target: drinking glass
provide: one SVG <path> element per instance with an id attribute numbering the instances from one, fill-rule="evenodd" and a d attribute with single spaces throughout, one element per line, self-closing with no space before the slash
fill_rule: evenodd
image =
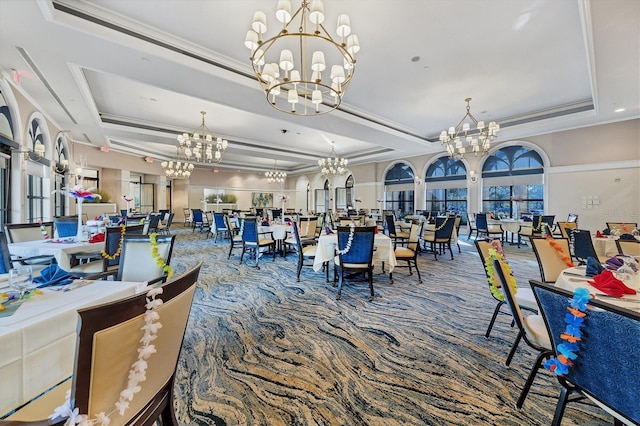
<path id="1" fill-rule="evenodd" d="M 24 265 L 10 270 L 9 275 L 9 283 L 10 287 L 19 293 L 21 299 L 22 299 L 26 291 L 30 290 L 32 286 L 33 279 L 32 278 L 32 266 Z"/>

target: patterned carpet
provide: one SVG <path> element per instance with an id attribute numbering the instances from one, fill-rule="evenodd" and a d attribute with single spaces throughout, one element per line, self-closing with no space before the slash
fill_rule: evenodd
<path id="1" fill-rule="evenodd" d="M 560 387 L 550 373 L 541 370 L 521 411 L 515 410 L 515 402 L 536 355 L 522 342 L 509 369 L 503 363 L 516 334 L 507 315 L 500 316 L 489 339 L 483 337 L 495 303 L 488 290 L 482 267 L 473 244 L 467 244 L 464 234 L 460 244 L 463 253 L 454 252 L 455 260 L 424 254 L 418 259 L 424 282 L 419 284 L 416 275 L 409 276 L 406 268 L 396 268 L 393 284 L 377 267 L 375 281 L 376 299 L 368 303 L 368 284 L 347 281 L 340 301 L 335 300 L 336 289 L 325 282 L 323 273 L 304 267 L 300 284 L 295 279 L 295 256 L 261 259 L 261 270 L 239 262 L 239 251 L 227 262 L 228 242 L 217 242 L 186 229 L 179 229 L 172 264 L 178 274 L 200 261 L 204 261 L 179 364 L 175 392 L 177 403 L 176 412 L 182 425 L 385 425 L 550 425 Z M 507 246 L 505 251 L 520 286 L 528 285 L 529 278 L 540 279 L 532 249 Z M 569 404 L 562 425 L 591 425 L 612 424 L 612 418 L 586 402 Z"/>

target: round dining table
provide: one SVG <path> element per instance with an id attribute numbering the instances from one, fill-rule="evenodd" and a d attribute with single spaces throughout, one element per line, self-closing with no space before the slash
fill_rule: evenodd
<path id="1" fill-rule="evenodd" d="M 640 272 L 633 275 L 621 275 L 614 272 L 615 276 L 623 281 L 626 286 L 635 290 L 637 294 L 633 295 L 627 294 L 620 298 L 610 296 L 588 283 L 594 279 L 585 276 L 586 267 L 583 266 L 579 267 L 572 267 L 564 270 L 559 276 L 555 284 L 557 287 L 572 291 L 580 287 L 587 288 L 591 294 L 595 296 L 595 298 L 617 306 L 638 312 L 640 312 Z"/>

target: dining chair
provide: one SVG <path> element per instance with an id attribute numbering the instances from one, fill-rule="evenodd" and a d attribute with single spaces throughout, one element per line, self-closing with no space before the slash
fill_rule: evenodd
<path id="1" fill-rule="evenodd" d="M 17 243 L 31 241 L 36 241 L 48 238 L 53 238 L 54 234 L 54 225 L 53 221 L 46 221 L 48 222 L 36 223 L 12 223 L 14 224 L 7 223 L 4 227 L 7 238 L 9 243 Z"/>
<path id="2" fill-rule="evenodd" d="M 184 223 L 184 227 L 191 226 L 192 222 L 191 210 L 188 208 L 183 208 Z"/>
<path id="3" fill-rule="evenodd" d="M 338 243 L 337 255 L 334 259 L 334 277 L 337 277 L 338 285 L 337 300 L 341 299 L 342 288 L 346 272 L 353 273 L 363 273 L 368 279 L 370 294 L 369 301 L 372 301 L 374 297 L 373 276 L 373 253 L 375 233 L 376 227 L 354 227 L 350 226 L 344 227 L 337 227 L 337 239 Z"/>
<path id="4" fill-rule="evenodd" d="M 25 257 L 10 254 L 6 234 L 0 231 L 0 274 L 7 274 L 16 265 L 27 265 L 32 267 L 34 274 L 39 275 L 39 271 L 56 262 L 55 257 L 48 255 L 40 255 Z"/>
<path id="5" fill-rule="evenodd" d="M 556 235 L 560 235 L 561 237 L 566 239 L 570 239 L 569 230 L 573 230 L 577 229 L 577 223 L 575 222 L 567 222 L 569 221 L 562 222 L 562 221 L 556 223 L 557 231 Z"/>
<path id="6" fill-rule="evenodd" d="M 230 237 L 230 229 L 228 226 L 227 221 L 225 221 L 225 214 L 221 213 L 213 212 L 213 224 L 214 226 L 210 228 L 207 236 L 208 238 L 210 234 L 214 236 L 214 244 L 219 236 L 222 240 L 227 237 Z"/>
<path id="7" fill-rule="evenodd" d="M 638 225 L 637 223 L 627 222 L 606 222 L 606 224 L 607 228 L 611 231 L 615 230 L 620 232 L 621 233 L 630 233 L 635 229 L 637 229 Z"/>
<path id="8" fill-rule="evenodd" d="M 551 425 L 560 426 L 567 402 L 576 401 L 569 398 L 573 393 L 587 397 L 614 417 L 614 424 L 640 424 L 640 375 L 638 371 L 640 361 L 640 313 L 613 305 L 597 299 L 591 299 L 580 330 L 582 338 L 579 342 L 579 349 L 567 372 L 556 378 L 562 386 Z M 567 326 L 565 318 L 569 301 L 573 296 L 571 292 L 551 285 L 532 280 L 530 284 L 540 307 L 542 317 L 552 341 L 556 357 L 563 355 L 557 346 L 565 342 L 560 336 L 565 332 Z"/>
<path id="9" fill-rule="evenodd" d="M 260 249 L 265 248 L 273 252 L 273 261 L 275 261 L 276 249 L 276 242 L 273 238 L 273 234 L 271 232 L 265 233 L 258 233 L 257 219 L 255 218 L 245 218 L 242 233 L 242 251 L 240 260 L 240 264 L 242 264 L 245 253 L 248 252 L 255 256 L 255 266 L 258 270 L 259 268 Z M 272 235 L 268 238 L 260 238 L 260 235 Z"/>
<path id="10" fill-rule="evenodd" d="M 294 222 L 291 227 L 291 231 L 293 236 L 293 246 L 295 249 L 297 256 L 297 282 L 300 282 L 300 275 L 303 266 L 313 266 L 313 262 L 315 258 L 318 246 L 312 243 L 304 244 L 303 245 L 297 224 Z M 305 260 L 309 260 L 312 262 L 307 265 L 303 264 Z M 326 275 L 328 280 L 328 269 L 325 264 Z M 305 226 L 301 223 L 300 227 Z"/>
<path id="11" fill-rule="evenodd" d="M 206 229 L 210 229 L 206 225 L 207 220 L 204 213 L 201 209 L 191 209 L 192 215 L 191 213 L 192 221 L 192 232 L 195 232 L 196 226 L 202 233 Z"/>
<path id="12" fill-rule="evenodd" d="M 106 258 L 101 252 L 96 254 L 99 259 L 76 265 L 71 268 L 68 272 L 75 277 L 85 277 L 102 273 L 119 268 L 120 256 L 122 250 L 121 243 L 121 239 L 127 235 L 142 235 L 144 227 L 144 225 L 138 224 L 138 225 L 107 227 L 105 231 L 105 242 L 104 251 Z"/>
<path id="13" fill-rule="evenodd" d="M 574 247 L 574 255 L 580 265 L 586 264 L 587 259 L 590 257 L 597 259 L 602 263 L 606 260 L 606 256 L 599 257 L 595 249 L 590 230 L 585 230 L 577 229 L 572 232 Z"/>
<path id="14" fill-rule="evenodd" d="M 489 238 L 494 238 L 498 236 L 504 241 L 504 237 L 502 228 L 498 225 L 488 225 L 487 213 L 477 213 L 476 216 L 475 227 L 476 225 L 476 239 L 482 236 Z"/>
<path id="15" fill-rule="evenodd" d="M 455 217 L 445 216 L 445 217 L 436 217 L 435 227 L 435 231 L 427 231 L 423 236 L 424 245 L 426 250 L 426 245 L 428 242 L 430 246 L 429 250 L 433 252 L 435 261 L 437 261 L 438 252 L 444 253 L 448 247 L 450 254 L 451 260 L 455 259 L 453 253 L 451 246 L 451 240 L 455 224 Z"/>
<path id="16" fill-rule="evenodd" d="M 557 238 L 550 241 L 545 238 L 536 237 L 532 237 L 530 241 L 537 260 L 542 282 L 554 283 L 558 278 L 564 269 L 572 266 L 569 239 Z M 562 249 L 562 253 L 557 250 Z"/>
<path id="17" fill-rule="evenodd" d="M 228 255 L 229 260 L 234 249 L 241 249 L 243 245 L 242 238 L 243 225 L 241 225 L 239 229 L 234 228 L 228 215 L 224 215 L 224 219 L 227 227 L 230 231 L 230 247 Z M 242 218 L 241 221 L 245 221 Z"/>
<path id="18" fill-rule="evenodd" d="M 536 358 L 521 392 L 516 404 L 517 409 L 521 409 L 536 376 L 544 360 L 549 358 L 553 355 L 553 351 L 549 334 L 545 326 L 543 318 L 540 314 L 523 315 L 519 305 L 515 297 L 515 289 L 511 287 L 512 284 L 507 280 L 502 261 L 495 259 L 493 263 L 502 288 L 506 303 L 509 307 L 516 325 L 518 329 L 518 333 L 507 358 L 505 364 L 509 366 L 520 342 L 522 340 L 531 348 L 539 352 Z M 515 279 L 510 275 L 510 279 L 515 285 Z"/>
<path id="19" fill-rule="evenodd" d="M 461 223 L 462 223 L 462 217 L 459 215 L 455 215 L 454 229 L 456 233 L 456 246 L 457 244 L 459 254 L 461 253 L 461 249 L 459 243 L 459 239 Z"/>
<path id="20" fill-rule="evenodd" d="M 640 240 L 631 240 L 617 239 L 616 244 L 618 251 L 618 253 L 633 256 L 640 256 Z"/>
<path id="21" fill-rule="evenodd" d="M 55 233 L 58 238 L 75 237 L 78 233 L 78 216 L 58 216 L 53 218 Z"/>
<path id="22" fill-rule="evenodd" d="M 398 236 L 398 232 L 396 226 L 395 219 L 394 215 L 387 214 L 386 216 L 385 214 L 385 221 L 387 229 L 387 233 L 390 238 L 395 241 L 398 238 L 403 238 Z"/>
<path id="23" fill-rule="evenodd" d="M 149 220 L 148 233 L 153 233 L 158 232 L 158 229 L 160 225 L 160 223 L 164 216 L 161 212 L 157 214 L 150 214 L 149 216 Z"/>
<path id="24" fill-rule="evenodd" d="M 166 235 L 170 235 L 171 231 L 171 227 L 175 214 L 176 213 L 171 212 L 166 215 L 166 221 L 164 224 L 160 223 L 158 227 L 158 232 L 159 232 Z"/>
<path id="25" fill-rule="evenodd" d="M 547 234 L 552 234 L 554 226 L 555 215 L 533 215 L 531 227 L 522 227 L 518 233 L 518 247 L 520 248 L 522 240 L 522 236 L 528 239 L 539 237 L 542 237 Z"/>
<path id="26" fill-rule="evenodd" d="M 178 425 L 174 410 L 174 384 L 176 371 L 201 266 L 201 262 L 181 276 L 163 285 L 161 293 L 153 296 L 148 291 L 126 298 L 78 310 L 78 330 L 73 377 L 24 406 L 0 423 L 4 425 L 65 425 L 69 418 L 60 416 L 48 419 L 65 400 L 65 392 L 70 391 L 68 403 L 91 421 L 105 414 L 113 425 L 146 426 L 155 424 L 161 420 L 161 424 Z M 141 361 L 140 351 L 148 349 L 148 337 L 152 337 L 153 351 Z M 121 395 L 133 386 L 138 387 L 130 399 Z M 121 414 L 115 409 L 116 403 L 127 401 L 126 407 Z M 149 299 L 163 302 L 150 308 Z M 162 325 L 150 332 L 148 327 L 150 323 L 154 325 Z M 151 310 L 157 317 L 154 321 L 149 314 Z"/>
<path id="27" fill-rule="evenodd" d="M 500 284 L 499 278 L 496 272 L 487 266 L 487 261 L 490 256 L 490 249 L 495 249 L 499 254 L 503 253 L 500 239 L 475 240 L 475 245 L 484 269 L 486 278 L 490 288 L 492 296 L 497 302 L 485 335 L 487 339 L 490 335 L 491 331 L 499 313 L 505 314 L 507 313 L 500 310 L 506 304 L 505 297 Z M 538 313 L 538 308 L 533 293 L 530 288 L 519 288 L 515 296 L 517 302 L 520 308 L 531 312 Z M 492 285 L 497 289 L 492 291 Z M 507 262 L 506 258 L 504 261 Z"/>
<path id="28" fill-rule="evenodd" d="M 476 239 L 477 237 L 476 214 L 476 213 L 473 214 L 473 218 L 472 220 L 471 215 L 467 214 L 468 222 L 468 232 L 467 241 L 470 240 L 470 239 L 474 232 L 476 233 Z M 459 233 L 458 236 L 459 238 Z"/>
<path id="29" fill-rule="evenodd" d="M 420 248 L 420 237 L 422 233 L 423 221 L 418 223 L 412 223 L 409 233 L 409 237 L 408 240 L 394 242 L 394 252 L 397 262 L 405 261 L 409 271 L 409 275 L 413 275 L 412 270 L 412 265 L 417 272 L 419 284 L 423 282 L 421 276 L 417 263 L 417 259 Z M 390 272 L 389 276 L 391 281 L 393 282 L 393 272 Z M 395 268 L 402 267 L 406 265 L 397 264 Z"/>

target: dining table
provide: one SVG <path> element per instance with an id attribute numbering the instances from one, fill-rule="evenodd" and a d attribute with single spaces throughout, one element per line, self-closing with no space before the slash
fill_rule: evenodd
<path id="1" fill-rule="evenodd" d="M 573 292 L 577 288 L 582 287 L 586 288 L 595 298 L 614 305 L 638 312 L 640 312 L 640 272 L 632 275 L 614 273 L 614 275 L 626 285 L 636 291 L 635 295 L 626 294 L 619 298 L 610 296 L 588 283 L 594 279 L 585 275 L 586 271 L 586 266 L 584 266 L 566 268 L 558 277 L 555 283 L 556 286 Z"/>
<path id="2" fill-rule="evenodd" d="M 592 237 L 593 245 L 597 255 L 601 257 L 610 257 L 614 256 L 618 253 L 618 249 L 615 241 L 620 237 L 611 235 L 612 236 L 606 236 L 600 237 L 594 236 Z"/>
<path id="3" fill-rule="evenodd" d="M 73 372 L 78 322 L 78 309 L 109 302 L 134 295 L 145 290 L 147 284 L 143 282 L 101 281 L 77 280 L 64 286 L 42 288 L 42 294 L 36 294 L 24 300 L 11 316 L 0 316 L 0 418 L 54 386 L 70 377 Z M 8 290 L 1 287 L 0 292 Z M 0 281 L 0 287 L 5 284 Z"/>
<path id="4" fill-rule="evenodd" d="M 99 254 L 105 245 L 104 241 L 93 243 L 81 241 L 79 242 L 72 238 L 66 239 L 52 239 L 29 241 L 8 244 L 10 254 L 26 257 L 30 257 L 40 255 L 50 255 L 54 256 L 60 268 L 66 271 L 70 270 L 72 266 L 72 256 L 82 254 Z"/>
<path id="5" fill-rule="evenodd" d="M 500 226 L 504 233 L 505 241 L 509 239 L 510 234 L 510 244 L 517 244 L 514 240 L 514 237 L 518 239 L 518 243 L 520 242 L 520 233 L 522 230 L 524 234 L 531 234 L 523 228 L 533 228 L 533 222 L 520 219 L 512 218 L 504 218 L 500 219 L 488 219 L 488 225 L 496 225 Z"/>
<path id="6" fill-rule="evenodd" d="M 323 263 L 333 260 L 336 255 L 337 243 L 337 233 L 328 234 L 322 233 L 318 238 L 316 254 L 314 259 L 313 268 L 316 272 L 322 269 Z M 373 260 L 382 262 L 389 267 L 389 272 L 392 272 L 397 263 L 392 239 L 388 236 L 378 232 L 374 237 L 374 245 Z"/>

